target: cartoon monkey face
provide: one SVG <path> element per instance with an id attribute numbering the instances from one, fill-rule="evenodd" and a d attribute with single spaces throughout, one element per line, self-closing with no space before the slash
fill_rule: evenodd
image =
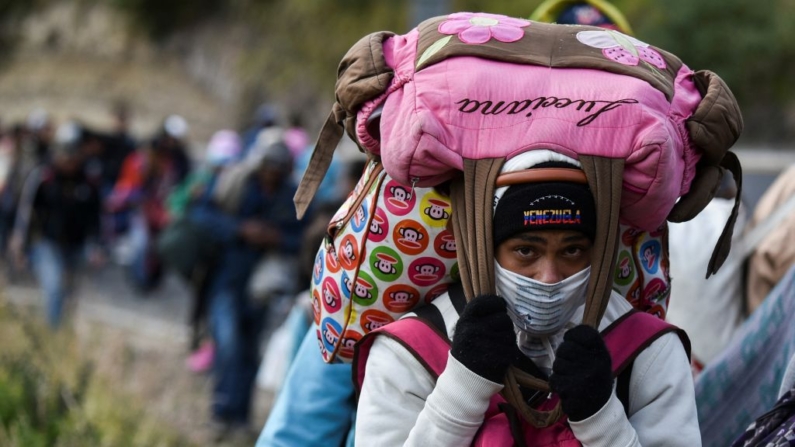
<path id="1" fill-rule="evenodd" d="M 413 294 L 409 292 L 405 291 L 396 291 L 389 294 L 393 302 L 398 303 L 407 303 L 411 302 L 413 298 Z"/>
<path id="2" fill-rule="evenodd" d="M 438 271 L 439 271 L 440 267 L 430 264 L 422 264 L 424 265 L 419 265 L 415 267 L 417 271 L 420 275 L 427 276 L 435 276 Z"/>
<path id="3" fill-rule="evenodd" d="M 323 295 L 325 303 L 329 306 L 333 308 L 336 307 L 337 302 L 337 298 L 334 295 L 329 288 L 325 287 L 323 289 Z"/>
<path id="4" fill-rule="evenodd" d="M 370 320 L 365 323 L 365 328 L 369 331 L 374 331 L 380 328 L 386 324 L 388 323 L 386 322 L 378 321 L 374 321 Z"/>
<path id="5" fill-rule="evenodd" d="M 445 208 L 439 205 L 435 204 L 431 204 L 431 206 L 427 207 L 424 211 L 426 215 L 428 215 L 431 219 L 436 220 L 440 220 L 447 219 L 450 217 L 449 213 L 445 209 Z"/>
<path id="6" fill-rule="evenodd" d="M 322 270 L 322 260 L 318 258 L 314 264 L 313 275 L 315 278 L 319 278 L 321 276 Z"/>
<path id="7" fill-rule="evenodd" d="M 396 274 L 396 269 L 393 263 L 383 259 L 379 259 L 374 262 L 374 267 L 381 272 L 388 275 Z"/>
<path id="8" fill-rule="evenodd" d="M 409 192 L 404 188 L 400 186 L 392 186 L 390 189 L 391 194 L 395 197 L 394 198 L 400 201 L 404 202 L 408 200 L 409 198 Z"/>
<path id="9" fill-rule="evenodd" d="M 403 238 L 407 240 L 407 241 L 416 242 L 423 239 L 424 235 L 415 228 L 407 227 L 399 228 L 399 232 Z"/>
<path id="10" fill-rule="evenodd" d="M 338 337 L 337 334 L 333 333 L 329 328 L 325 328 L 327 329 L 323 331 L 323 334 L 326 340 L 329 344 L 334 345 L 337 341 Z"/>
<path id="11" fill-rule="evenodd" d="M 356 343 L 356 340 L 352 338 L 344 338 L 341 342 L 341 349 L 346 349 L 352 351 L 353 351 L 354 347 Z"/>
<path id="12" fill-rule="evenodd" d="M 378 218 L 376 217 L 374 218 L 373 218 L 370 224 L 370 231 L 372 234 L 379 235 L 383 234 L 383 229 L 381 224 Z"/>
<path id="13" fill-rule="evenodd" d="M 363 299 L 368 300 L 372 298 L 372 294 L 370 292 L 370 287 L 358 281 L 355 285 L 354 294 L 358 297 Z"/>
<path id="14" fill-rule="evenodd" d="M 451 252 L 451 253 L 456 252 L 457 248 L 455 239 L 444 240 L 440 248 L 442 251 Z"/>
<path id="15" fill-rule="evenodd" d="M 364 208 L 360 206 L 356 211 L 354 218 L 357 225 L 357 226 L 361 224 L 365 219 L 365 213 Z"/>
<path id="16" fill-rule="evenodd" d="M 347 275 L 343 275 L 343 276 L 342 280 L 346 291 L 346 296 L 352 289 L 353 284 L 351 280 Z"/>
<path id="17" fill-rule="evenodd" d="M 631 268 L 629 262 L 622 262 L 620 266 L 619 278 L 621 279 L 625 279 L 629 277 L 631 273 Z"/>
<path id="18" fill-rule="evenodd" d="M 643 254 L 643 258 L 646 262 L 646 264 L 650 269 L 654 264 L 654 262 L 656 257 L 652 248 L 648 247 L 644 249 Z"/>
<path id="19" fill-rule="evenodd" d="M 353 245 L 349 239 L 343 246 L 343 255 L 348 259 L 352 261 L 354 261 L 356 258 Z"/>
<path id="20" fill-rule="evenodd" d="M 313 311 L 315 315 L 320 315 L 321 311 L 320 304 L 319 302 L 316 298 L 312 300 Z"/>

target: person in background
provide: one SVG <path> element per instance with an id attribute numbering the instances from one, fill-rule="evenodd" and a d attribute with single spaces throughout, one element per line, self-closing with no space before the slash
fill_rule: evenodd
<path id="1" fill-rule="evenodd" d="M 140 150 L 131 154 L 125 159 L 120 177 L 106 200 L 106 207 L 109 212 L 116 214 L 129 215 L 130 258 L 122 261 L 130 265 L 130 278 L 133 285 L 141 292 L 147 292 L 159 285 L 162 275 L 162 265 L 156 254 L 155 243 L 157 236 L 171 220 L 165 203 L 169 193 L 187 177 L 190 167 L 183 141 L 187 131 L 187 124 L 184 119 L 175 114 L 165 119 L 162 129 L 154 139 Z M 126 226 L 116 229 L 120 231 L 127 230 Z"/>
<path id="2" fill-rule="evenodd" d="M 326 363 L 318 352 L 316 330 L 310 314 L 311 310 L 307 309 L 305 325 L 296 329 L 295 345 L 297 349 L 290 358 L 291 362 L 280 391 L 258 440 L 257 447 L 302 445 L 306 447 L 353 445 L 353 423 L 355 412 L 355 401 L 353 385 L 351 381 L 351 365 L 347 363 Z M 310 280 L 316 254 L 323 238 L 327 234 L 329 222 L 347 196 L 359 181 L 366 165 L 366 160 L 361 159 L 348 162 L 344 168 L 346 176 L 323 179 L 323 184 L 329 181 L 329 188 L 340 192 L 338 201 L 320 200 L 311 224 L 307 227 L 302 254 L 300 284 L 302 292 L 298 295 L 296 305 L 310 307 L 309 291 L 306 287 Z"/>
<path id="3" fill-rule="evenodd" d="M 26 124 L 27 130 L 22 139 L 21 152 L 22 162 L 30 168 L 22 173 L 25 175 L 34 167 L 48 160 L 49 156 L 49 146 L 53 138 L 53 124 L 49 114 L 45 109 L 36 109 L 28 115 Z"/>
<path id="4" fill-rule="evenodd" d="M 186 362 L 189 369 L 194 372 L 199 373 L 209 370 L 212 365 L 214 356 L 214 344 L 211 337 L 205 332 L 205 324 L 211 273 L 215 268 L 215 245 L 207 246 L 207 240 L 212 240 L 213 228 L 197 228 L 197 224 L 193 222 L 190 216 L 191 209 L 207 203 L 211 200 L 213 189 L 218 176 L 224 168 L 238 161 L 242 146 L 240 138 L 236 132 L 231 130 L 221 130 L 214 133 L 208 144 L 204 165 L 192 172 L 184 182 L 172 191 L 167 200 L 167 204 L 172 223 L 177 226 L 172 230 L 182 232 L 189 231 L 201 240 L 181 239 L 194 247 L 174 246 L 172 250 L 182 252 L 173 255 L 177 260 L 185 253 L 196 254 L 190 261 L 193 267 L 184 269 L 193 291 L 193 305 L 190 313 L 191 335 L 191 353 Z M 167 264 L 170 258 L 169 253 L 161 251 L 161 256 Z M 190 250 L 196 247 L 207 247 L 207 250 Z M 187 228 L 185 222 L 180 222 L 180 219 L 187 220 Z M 164 237 L 170 237 L 164 232 Z"/>
<path id="5" fill-rule="evenodd" d="M 284 141 L 290 150 L 291 153 L 294 160 L 297 160 L 308 148 L 310 144 L 309 136 L 304 128 L 300 114 L 296 113 L 293 113 L 290 118 L 289 125 L 284 134 Z"/>
<path id="6" fill-rule="evenodd" d="M 10 163 L 0 196 L 0 208 L 2 213 L 3 227 L 3 244 L 4 254 L 15 221 L 18 203 L 24 183 L 29 175 L 35 168 L 48 160 L 49 146 L 52 135 L 52 124 L 48 113 L 42 109 L 35 109 L 28 116 L 24 124 L 16 124 L 4 140 L 3 144 L 6 149 L 7 161 Z M 9 271 L 9 278 L 13 281 L 16 277 L 14 270 L 14 263 L 12 262 L 6 266 Z"/>
<path id="7" fill-rule="evenodd" d="M 589 25 L 618 31 L 631 36 L 633 32 L 629 23 L 619 9 L 607 1 L 603 0 L 547 0 L 538 6 L 531 15 L 529 19 L 549 23 L 568 24 Z"/>
<path id="8" fill-rule="evenodd" d="M 246 158 L 250 150 L 256 146 L 258 138 L 264 130 L 279 128 L 279 114 L 277 109 L 273 104 L 265 103 L 259 106 L 253 115 L 251 125 L 242 132 L 243 152 L 242 157 Z"/>
<path id="9" fill-rule="evenodd" d="M 226 214 L 218 203 L 206 203 L 191 210 L 192 221 L 211 229 L 223 247 L 216 270 L 212 272 L 210 291 L 210 322 L 216 347 L 214 370 L 214 386 L 211 412 L 220 437 L 228 435 L 233 431 L 248 430 L 252 392 L 259 363 L 260 335 L 267 317 L 268 305 L 252 294 L 249 283 L 262 258 L 270 256 L 296 256 L 300 248 L 304 225 L 296 219 L 293 202 L 296 186 L 290 176 L 292 160 L 289 150 L 283 143 L 278 142 L 256 149 L 259 161 L 255 170 L 247 176 L 234 212 Z M 287 277 L 276 278 L 282 281 L 295 281 L 288 271 Z"/>
<path id="10" fill-rule="evenodd" d="M 670 266 L 672 281 L 672 299 L 669 305 L 666 320 L 685 330 L 691 339 L 691 362 L 694 373 L 698 373 L 724 350 L 745 319 L 743 300 L 743 267 L 744 261 L 739 248 L 747 218 L 745 206 L 741 206 L 734 230 L 731 252 L 721 269 L 708 279 L 703 275 L 713 252 L 705 247 L 714 246 L 734 205 L 734 199 L 738 191 L 731 174 L 727 171 L 716 195 L 699 215 L 687 222 L 669 225 Z"/>
<path id="11" fill-rule="evenodd" d="M 1 178 L 0 185 L 0 253 L 6 254 L 8 243 L 14 224 L 17 200 L 23 179 L 18 169 L 19 161 L 19 150 L 24 130 L 23 125 L 15 125 L 4 133 L 0 141 L 0 174 Z"/>
<path id="12" fill-rule="evenodd" d="M 749 233 L 769 222 L 770 228 L 756 246 L 749 259 L 746 301 L 748 313 L 753 313 L 778 283 L 795 263 L 795 226 L 795 166 L 790 166 L 777 177 L 758 202 L 748 226 Z"/>
<path id="13" fill-rule="evenodd" d="M 121 103 L 115 106 L 113 112 L 113 128 L 109 133 L 89 132 L 86 138 L 92 141 L 86 146 L 87 154 L 87 169 L 90 175 L 100 178 L 103 197 L 107 196 L 112 190 L 120 174 L 124 161 L 136 148 L 136 143 L 129 133 L 128 127 L 129 113 L 126 105 Z"/>
<path id="14" fill-rule="evenodd" d="M 101 201 L 98 186 L 89 180 L 83 169 L 83 155 L 81 151 L 81 128 L 74 123 L 65 123 L 58 128 L 52 148 L 52 161 L 32 170 L 27 179 L 22 192 L 13 235 L 10 244 L 11 253 L 16 263 L 21 267 L 26 264 L 26 244 L 30 249 L 30 257 L 34 273 L 43 291 L 47 321 L 53 329 L 60 325 L 71 278 L 79 261 L 85 252 L 93 265 L 100 265 L 103 261 L 101 251 L 96 244 L 99 238 Z"/>

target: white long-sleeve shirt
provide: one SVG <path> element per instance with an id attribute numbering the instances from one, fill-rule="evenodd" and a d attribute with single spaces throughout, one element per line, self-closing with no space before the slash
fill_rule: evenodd
<path id="1" fill-rule="evenodd" d="M 396 341 L 388 337 L 377 337 L 370 350 L 366 365 L 367 371 L 360 395 L 356 424 L 356 444 L 363 446 L 469 446 L 482 423 L 491 397 L 502 390 L 503 385 L 489 381 L 470 371 L 450 355 L 446 368 L 436 381 L 412 354 Z M 614 393 L 605 405 L 590 418 L 570 424 L 575 436 L 585 447 L 676 446 L 699 447 L 701 443 L 696 410 L 694 388 L 689 362 L 677 334 L 667 333 L 655 341 L 635 358 L 630 380 L 629 397 L 629 415 L 625 414 L 623 406 Z M 631 309 L 630 303 L 614 292 L 600 325 L 600 331 Z M 434 301 L 445 321 L 449 338 L 453 337 L 458 314 L 445 294 Z M 582 306 L 562 331 L 570 329 L 582 320 Z"/>

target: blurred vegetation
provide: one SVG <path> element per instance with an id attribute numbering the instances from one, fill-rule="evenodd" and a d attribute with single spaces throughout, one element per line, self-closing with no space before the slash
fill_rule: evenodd
<path id="1" fill-rule="evenodd" d="M 127 14 L 132 24 L 146 32 L 152 38 L 158 40 L 166 37 L 173 32 L 193 25 L 218 13 L 227 2 L 221 0 L 106 0 Z"/>
<path id="2" fill-rule="evenodd" d="M 743 0 L 656 0 L 614 0 L 614 4 L 624 12 L 637 33 L 637 37 L 678 55 L 693 69 L 709 69 L 718 73 L 732 89 L 741 105 L 746 119 L 745 139 L 773 144 L 795 138 L 795 44 L 795 0 L 761 0 L 754 2 Z M 412 1 L 371 2 L 351 0 L 272 0 L 246 5 L 258 11 L 252 17 L 264 45 L 256 49 L 246 63 L 247 72 L 259 74 L 260 85 L 283 91 L 310 91 L 331 99 L 336 78 L 335 68 L 345 51 L 363 35 L 383 29 L 404 33 L 414 24 L 408 23 Z M 448 0 L 451 10 L 492 12 L 525 17 L 542 1 L 517 2 L 510 0 Z"/>
<path id="3" fill-rule="evenodd" d="M 337 64 L 347 49 L 361 37 L 376 30 L 408 31 L 411 26 L 412 9 L 419 0 L 370 1 L 366 0 L 118 0 L 71 0 L 86 3 L 104 2 L 123 12 L 133 27 L 144 32 L 155 41 L 163 41 L 172 35 L 207 21 L 220 21 L 247 29 L 249 40 L 240 44 L 246 55 L 239 70 L 244 86 L 244 99 L 254 103 L 264 99 L 279 100 L 290 99 L 295 103 L 332 102 Z M 693 69 L 711 69 L 725 79 L 737 96 L 746 117 L 746 138 L 769 143 L 782 142 L 795 136 L 795 97 L 795 25 L 795 0 L 666 0 L 612 0 L 625 13 L 640 39 L 678 55 Z M 519 2 L 511 0 L 442 0 L 453 11 L 483 11 L 526 17 L 542 0 Z M 0 17 L 20 14 L 47 3 L 70 0 L 1 0 Z"/>
<path id="4" fill-rule="evenodd" d="M 161 423 L 146 417 L 142 404 L 121 393 L 95 373 L 92 363 L 85 360 L 81 354 L 73 334 L 63 331 L 54 334 L 30 317 L 0 299 L 0 347 L 0 445 L 11 447 L 85 447 L 102 446 L 125 447 L 186 447 L 190 444 Z"/>

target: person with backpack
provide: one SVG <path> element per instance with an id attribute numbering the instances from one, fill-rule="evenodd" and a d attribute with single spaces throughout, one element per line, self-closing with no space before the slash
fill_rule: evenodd
<path id="1" fill-rule="evenodd" d="M 217 179 L 225 169 L 237 162 L 241 149 L 240 136 L 234 131 L 226 129 L 215 132 L 208 143 L 203 165 L 189 174 L 185 181 L 171 191 L 166 201 L 171 221 L 158 238 L 157 245 L 158 256 L 162 259 L 166 267 L 180 274 L 191 286 L 193 299 L 190 312 L 191 337 L 190 342 L 191 353 L 186 362 L 191 371 L 200 373 L 211 369 L 214 353 L 214 345 L 207 331 L 206 318 L 210 279 L 218 254 L 218 245 L 213 237 L 214 228 L 206 228 L 196 224 L 190 217 L 191 210 L 212 200 L 212 192 Z"/>
<path id="2" fill-rule="evenodd" d="M 137 292 L 144 294 L 149 293 L 161 284 L 164 271 L 162 263 L 156 252 L 156 241 L 158 236 L 171 220 L 167 202 L 170 192 L 184 181 L 190 169 L 190 163 L 183 143 L 188 127 L 187 122 L 177 114 L 165 118 L 162 128 L 150 142 L 126 157 L 122 165 L 121 172 L 112 190 L 105 199 L 105 208 L 113 216 L 114 226 L 119 225 L 113 232 L 128 234 L 131 246 L 129 258 L 121 262 L 128 265 L 128 276 L 131 284 Z"/>
<path id="3" fill-rule="evenodd" d="M 258 162 L 245 176 L 231 212 L 225 211 L 228 205 L 209 200 L 193 208 L 190 213 L 191 219 L 203 228 L 211 228 L 221 247 L 218 261 L 210 274 L 209 305 L 209 316 L 215 348 L 214 369 L 214 387 L 212 399 L 212 417 L 217 426 L 219 436 L 225 436 L 248 429 L 252 393 L 259 364 L 259 338 L 264 328 L 270 307 L 266 301 L 271 297 L 254 296 L 249 285 L 261 259 L 274 255 L 286 257 L 298 255 L 304 224 L 296 219 L 292 203 L 295 187 L 290 177 L 292 160 L 288 147 L 280 142 L 254 149 L 258 152 Z M 295 277 L 283 276 L 275 278 L 282 282 L 293 282 Z"/>
<path id="4" fill-rule="evenodd" d="M 427 20 L 403 36 L 384 31 L 365 36 L 352 46 L 339 65 L 335 102 L 323 127 L 310 164 L 294 199 L 299 217 L 307 210 L 344 131 L 367 153 L 376 156 L 391 179 L 394 202 L 402 206 L 416 188 L 449 186 L 451 224 L 461 288 L 437 297 L 415 318 L 392 319 L 365 310 L 347 319 L 363 328 L 364 337 L 346 336 L 337 321 L 319 320 L 318 335 L 323 356 L 346 337 L 354 341 L 353 373 L 360 391 L 356 427 L 357 445 L 700 445 L 685 336 L 662 320 L 668 302 L 665 224 L 690 220 L 705 208 L 724 170 L 741 179 L 739 160 L 729 151 L 744 127 L 736 100 L 720 77 L 706 70 L 693 71 L 673 54 L 618 32 L 588 26 L 547 24 L 487 13 L 455 13 Z M 443 270 L 428 259 L 400 265 L 392 254 L 367 261 L 383 272 L 409 271 L 409 279 L 435 278 Z M 740 203 L 736 200 L 706 269 L 713 275 L 725 261 Z M 515 204 L 518 230 L 497 242 L 511 218 L 503 218 L 501 208 Z M 423 220 L 445 217 L 449 212 L 429 201 L 422 204 Z M 560 184 L 588 185 L 590 207 Z M 357 285 L 357 297 L 380 302 L 370 280 Z M 559 229 L 541 238 L 541 226 L 566 223 L 580 226 L 573 234 Z M 316 302 L 337 309 L 340 301 L 331 291 Z M 610 289 L 620 280 L 631 287 L 618 300 Z M 511 257 L 531 260 L 538 251 L 539 272 Z M 564 263 L 580 251 L 592 253 L 584 262 Z M 524 185 L 550 187 L 547 192 L 512 190 Z M 538 165 L 549 162 L 575 164 L 575 168 Z M 371 206 L 355 215 L 378 215 Z M 518 251 L 503 246 L 519 239 Z M 575 240 L 589 241 L 570 251 Z"/>
<path id="5" fill-rule="evenodd" d="M 27 177 L 21 193 L 14 229 L 9 248 L 11 256 L 20 268 L 25 265 L 29 253 L 33 271 L 42 289 L 47 322 L 52 329 L 58 328 L 62 322 L 65 303 L 69 296 L 70 286 L 78 265 L 86 258 L 94 267 L 104 264 L 104 256 L 99 245 L 101 201 L 99 185 L 88 177 L 84 170 L 84 159 L 81 126 L 72 122 L 67 122 L 58 127 L 51 149 L 51 160 L 33 169 Z"/>
<path id="6" fill-rule="evenodd" d="M 589 186 L 579 182 L 551 180 L 534 183 L 521 183 L 498 189 L 494 200 L 493 235 L 497 294 L 480 295 L 464 305 L 452 291 L 436 299 L 429 307 L 437 317 L 421 315 L 422 321 L 437 321 L 437 329 L 451 341 L 449 351 L 433 350 L 430 355 L 446 357 L 446 366 L 436 378 L 426 365 L 436 360 L 417 356 L 418 351 L 395 335 L 375 336 L 368 349 L 360 348 L 353 369 L 365 368 L 358 403 L 356 443 L 362 445 L 469 445 L 476 439 L 488 445 L 493 432 L 481 430 L 495 395 L 503 390 L 502 382 L 511 364 L 538 378 L 548 379 L 553 394 L 522 389 L 523 398 L 541 409 L 553 405 L 557 395 L 565 416 L 546 430 L 517 422 L 525 434 L 517 436 L 514 429 L 499 434 L 527 439 L 527 443 L 577 441 L 587 446 L 674 445 L 700 446 L 693 385 L 686 348 L 674 331 L 666 332 L 635 353 L 628 379 L 614 377 L 610 352 L 603 339 L 607 328 L 633 310 L 625 298 L 613 291 L 598 330 L 580 323 L 583 315 L 596 230 L 596 207 Z M 562 168 L 570 172 L 579 172 L 575 161 L 547 151 L 550 159 L 525 172 L 543 174 Z M 615 384 L 617 379 L 628 392 L 619 399 Z"/>

